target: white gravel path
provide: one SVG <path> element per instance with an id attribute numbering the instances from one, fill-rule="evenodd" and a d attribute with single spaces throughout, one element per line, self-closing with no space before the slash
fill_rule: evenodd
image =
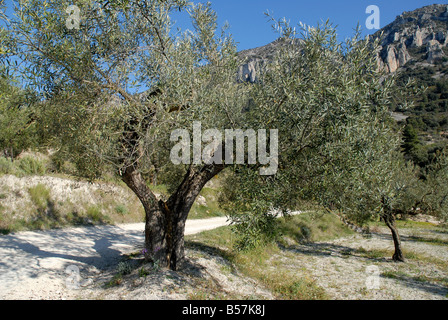
<path id="1" fill-rule="evenodd" d="M 66 272 L 68 266 L 75 266 L 79 269 L 83 278 L 88 279 L 90 274 L 98 273 L 108 267 L 116 265 L 124 253 L 129 253 L 141 248 L 144 241 L 144 223 L 112 226 L 108 225 L 102 226 L 71 228 L 46 231 L 29 231 L 0 236 L 0 299 L 56 299 L 71 298 L 73 293 L 66 288 L 66 281 L 70 274 Z M 188 220 L 186 226 L 186 234 L 192 234 L 222 226 L 227 223 L 227 218 L 222 217 L 208 219 L 194 220 Z"/>

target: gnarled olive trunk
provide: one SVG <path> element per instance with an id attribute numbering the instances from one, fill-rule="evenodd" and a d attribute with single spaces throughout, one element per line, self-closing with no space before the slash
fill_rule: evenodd
<path id="1" fill-rule="evenodd" d="M 395 224 L 396 219 L 394 214 L 390 212 L 386 213 L 382 216 L 382 217 L 388 227 L 391 231 L 395 249 L 392 259 L 397 262 L 405 262 L 405 260 L 401 246 L 400 236 L 399 235 L 398 230 L 396 227 L 396 222 Z"/>
<path id="2" fill-rule="evenodd" d="M 220 165 L 206 165 L 200 168 L 194 167 L 190 167 L 178 189 L 169 198 L 166 202 L 157 199 L 149 188 L 138 170 L 132 166 L 127 168 L 124 173 L 122 179 L 137 196 L 144 207 L 146 219 L 145 228 L 145 238 L 146 258 L 156 263 L 160 266 L 176 270 L 184 258 L 184 240 L 185 224 L 191 208 L 196 198 L 206 183 L 217 174 L 225 168 Z"/>

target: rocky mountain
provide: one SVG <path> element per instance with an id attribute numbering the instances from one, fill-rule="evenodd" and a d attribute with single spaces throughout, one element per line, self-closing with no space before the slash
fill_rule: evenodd
<path id="1" fill-rule="evenodd" d="M 276 40 L 276 41 L 264 46 L 242 51 L 238 53 L 239 58 L 243 59 L 243 63 L 240 67 L 238 71 L 238 80 L 243 81 L 254 82 L 257 80 L 258 74 L 267 61 L 272 58 L 276 51 L 277 44 L 280 40 Z"/>
<path id="2" fill-rule="evenodd" d="M 410 156 L 417 163 L 423 166 L 429 162 L 432 153 L 442 148 L 448 144 L 448 5 L 434 4 L 409 12 L 405 12 L 400 15 L 391 23 L 373 35 L 373 37 L 379 37 L 381 46 L 378 52 L 378 67 L 387 72 L 394 73 L 398 76 L 399 84 L 404 83 L 411 78 L 415 80 L 418 85 L 426 88 L 425 92 L 415 98 L 413 108 L 402 110 L 406 116 L 406 132 L 413 132 L 418 137 Z"/>
<path id="3" fill-rule="evenodd" d="M 425 67 L 441 63 L 448 61 L 448 5 L 434 4 L 409 12 L 404 12 L 400 15 L 394 21 L 371 36 L 371 38 L 381 38 L 378 54 L 378 62 L 379 68 L 388 72 L 395 72 L 412 60 L 416 66 L 421 66 Z M 262 68 L 278 51 L 282 44 L 282 39 L 277 40 L 264 46 L 239 52 L 239 57 L 243 59 L 243 63 L 238 70 L 238 78 L 242 81 L 246 81 L 255 82 Z"/>
<path id="4" fill-rule="evenodd" d="M 239 68 L 237 77 L 239 81 L 255 82 L 258 80 L 260 73 L 262 69 L 268 62 L 274 58 L 275 54 L 277 54 L 281 48 L 285 43 L 283 39 L 280 38 L 267 45 L 251 49 L 240 51 L 237 56 L 243 61 L 242 65 Z"/>
<path id="5" fill-rule="evenodd" d="M 434 4 L 409 12 L 404 12 L 400 15 L 391 23 L 372 36 L 381 38 L 378 63 L 380 68 L 388 72 L 395 72 L 410 61 L 414 61 L 417 66 L 426 66 L 448 61 L 448 5 Z"/>

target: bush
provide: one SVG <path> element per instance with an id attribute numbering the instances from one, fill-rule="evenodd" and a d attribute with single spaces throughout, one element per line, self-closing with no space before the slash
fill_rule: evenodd
<path id="1" fill-rule="evenodd" d="M 264 245 L 276 239 L 278 229 L 278 223 L 276 216 L 268 213 L 262 214 L 248 214 L 244 213 L 242 214 L 232 213 L 232 218 L 234 223 L 232 227 L 237 236 L 235 247 L 238 251 L 244 251 L 253 249 Z"/>
<path id="2" fill-rule="evenodd" d="M 437 128 L 438 126 L 438 122 L 434 115 L 427 114 L 422 117 L 423 122 L 429 127 L 432 128 Z"/>
<path id="3" fill-rule="evenodd" d="M 125 205 L 120 205 L 122 204 L 118 205 L 115 208 L 116 213 L 123 215 L 127 214 L 128 212 L 128 210 Z"/>
<path id="4" fill-rule="evenodd" d="M 6 158 L 0 156 L 0 174 L 10 174 L 15 175 L 19 177 L 29 175 L 45 175 L 47 171 L 46 161 L 32 156 L 26 156 L 13 162 Z"/>
<path id="5" fill-rule="evenodd" d="M 428 100 L 430 101 L 434 101 L 438 100 L 438 96 L 437 94 L 433 92 L 430 92 L 426 95 L 428 96 Z"/>
<path id="6" fill-rule="evenodd" d="M 118 264 L 118 273 L 121 275 L 126 275 L 131 273 L 132 271 L 132 266 L 127 262 L 123 261 Z"/>
<path id="7" fill-rule="evenodd" d="M 23 174 L 28 175 L 40 175 L 40 176 L 45 174 L 47 170 L 44 162 L 43 161 L 30 156 L 26 156 L 21 159 L 17 160 L 17 166 Z"/>
<path id="8" fill-rule="evenodd" d="M 0 157 L 0 174 L 13 174 L 14 168 L 13 162 L 10 161 L 10 160 L 3 157 Z"/>
<path id="9" fill-rule="evenodd" d="M 307 242 L 311 241 L 312 237 L 312 231 L 306 224 L 302 224 L 300 227 L 300 233 L 302 234 L 303 238 L 303 240 Z"/>
<path id="10" fill-rule="evenodd" d="M 41 184 L 29 188 L 28 191 L 30 195 L 31 199 L 32 202 L 37 206 L 39 210 L 44 210 L 46 209 L 48 205 L 48 201 L 50 200 L 50 193 L 49 189 L 47 189 L 45 185 Z"/>
<path id="11" fill-rule="evenodd" d="M 97 224 L 110 223 L 111 221 L 110 217 L 106 215 L 103 214 L 101 207 L 97 206 L 92 206 L 87 208 L 86 214 L 87 218 L 91 220 L 90 223 Z"/>
<path id="12" fill-rule="evenodd" d="M 444 112 L 448 111 L 448 100 L 443 100 L 439 102 L 439 106 L 441 111 Z"/>
<path id="13" fill-rule="evenodd" d="M 103 216 L 100 208 L 96 207 L 97 206 L 93 206 L 88 208 L 86 213 L 88 218 L 89 218 L 95 222 L 99 222 L 102 220 Z"/>
<path id="14" fill-rule="evenodd" d="M 441 93 L 448 92 L 448 83 L 446 82 L 445 82 L 440 81 L 436 83 L 436 92 Z"/>

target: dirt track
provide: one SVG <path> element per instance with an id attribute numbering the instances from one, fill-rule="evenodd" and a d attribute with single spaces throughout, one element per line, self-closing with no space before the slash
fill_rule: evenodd
<path id="1" fill-rule="evenodd" d="M 53 299 L 70 298 L 70 293 L 66 288 L 66 281 L 70 275 L 66 271 L 69 266 L 75 266 L 86 279 L 88 274 L 97 273 L 109 266 L 116 265 L 123 255 L 137 250 L 142 247 L 144 239 L 144 223 L 124 225 L 85 227 L 45 231 L 21 232 L 0 237 L 0 299 Z M 224 216 L 208 219 L 187 221 L 186 234 L 192 234 L 226 225 L 227 220 Z"/>

